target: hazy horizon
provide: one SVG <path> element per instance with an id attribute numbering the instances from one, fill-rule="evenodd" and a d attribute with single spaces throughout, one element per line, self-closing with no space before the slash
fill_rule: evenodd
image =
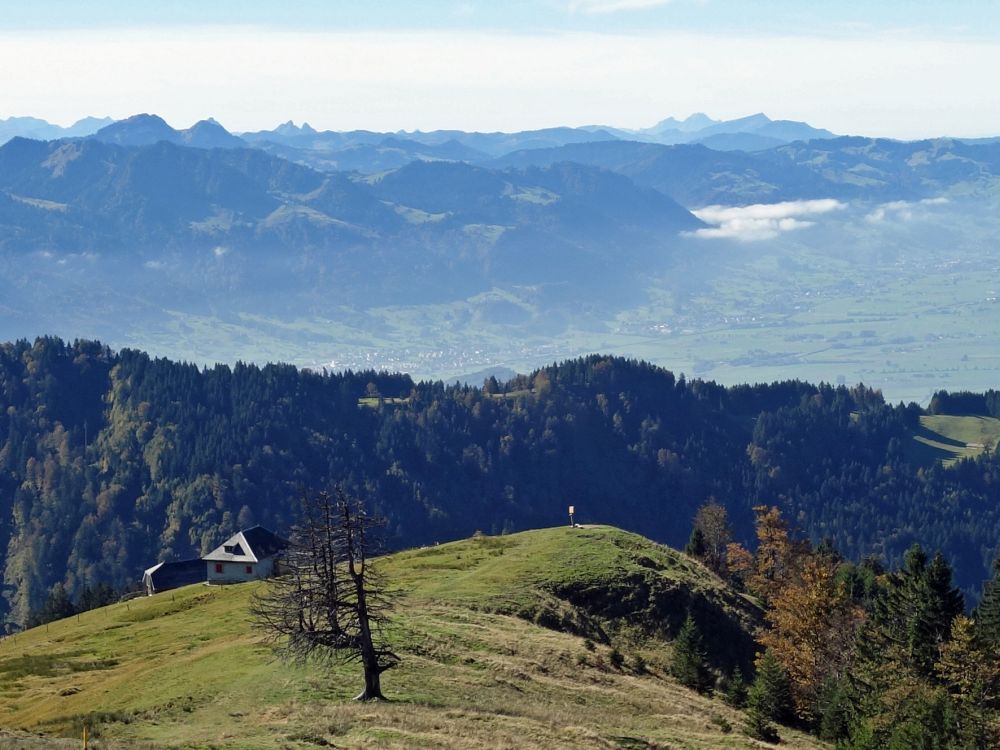
<path id="1" fill-rule="evenodd" d="M 890 2 L 875 8 L 851 0 L 831 8 L 804 8 L 787 0 L 767 0 L 749 9 L 734 0 L 543 0 L 507 4 L 498 9 L 481 2 L 432 2 L 416 8 L 397 2 L 380 4 L 295 2 L 277 9 L 261 2 L 200 4 L 180 0 L 160 8 L 135 8 L 117 1 L 83 9 L 61 0 L 48 0 L 8 12 L 0 23 L 0 83 L 5 93 L 2 116 L 36 116 L 65 126 L 85 116 L 123 118 L 139 112 L 156 113 L 180 127 L 211 115 L 234 132 L 268 129 L 290 120 L 320 129 L 515 131 L 558 126 L 610 125 L 625 128 L 645 128 L 666 117 L 702 112 L 724 121 L 762 111 L 775 119 L 799 120 L 840 133 L 912 139 L 941 136 L 976 137 L 1000 134 L 1000 96 L 986 76 L 1000 67 L 1000 7 L 969 0 L 941 7 Z"/>

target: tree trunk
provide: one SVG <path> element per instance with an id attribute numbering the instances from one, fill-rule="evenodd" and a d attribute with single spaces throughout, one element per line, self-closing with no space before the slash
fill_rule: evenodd
<path id="1" fill-rule="evenodd" d="M 365 687 L 363 691 L 356 696 L 354 700 L 362 701 L 377 700 L 385 700 L 380 687 L 380 677 L 381 671 L 377 663 L 370 667 L 367 657 L 364 661 L 364 669 Z"/>
<path id="2" fill-rule="evenodd" d="M 351 556 L 348 569 L 355 586 L 356 604 L 359 626 L 359 648 L 364 669 L 365 689 L 354 700 L 385 700 L 380 687 L 380 675 L 382 670 L 373 640 L 367 605 L 367 593 L 365 589 L 363 573 L 356 568 L 352 551 L 348 551 Z"/>

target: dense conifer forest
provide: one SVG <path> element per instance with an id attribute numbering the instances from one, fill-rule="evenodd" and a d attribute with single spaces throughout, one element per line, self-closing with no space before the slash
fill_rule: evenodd
<path id="1" fill-rule="evenodd" d="M 888 405 L 875 390 L 789 382 L 728 388 L 676 375 L 646 363 L 597 355 L 554 365 L 504 383 L 488 380 L 481 388 L 412 381 L 408 376 L 372 372 L 316 373 L 281 365 L 200 366 L 154 358 L 135 350 L 112 351 L 96 342 L 41 339 L 0 345 L 0 566 L 3 572 L 2 614 L 10 627 L 24 623 L 58 591 L 75 598 L 100 586 L 126 587 L 158 560 L 199 555 L 239 528 L 259 523 L 284 531 L 300 489 L 337 483 L 366 498 L 389 519 L 389 545 L 397 548 L 484 533 L 500 533 L 563 522 L 567 504 L 577 505 L 578 520 L 616 524 L 675 546 L 683 546 L 698 508 L 713 499 L 727 508 L 737 539 L 753 547 L 755 506 L 774 505 L 816 544 L 826 537 L 851 560 L 873 555 L 897 569 L 914 542 L 942 553 L 971 604 L 989 576 L 1000 536 L 1000 459 L 990 452 L 950 467 L 918 461 L 908 449 L 922 412 L 918 405 Z M 949 394 L 938 394 L 931 408 L 948 409 Z M 982 408 L 992 410 L 996 399 L 985 394 Z"/>

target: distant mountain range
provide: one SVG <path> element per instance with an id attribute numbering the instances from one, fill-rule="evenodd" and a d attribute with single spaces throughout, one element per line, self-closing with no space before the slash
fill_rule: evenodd
<path id="1" fill-rule="evenodd" d="M 92 137 L 105 142 L 128 146 L 150 145 L 162 141 L 199 148 L 238 148 L 252 146 L 294 161 L 327 171 L 358 171 L 369 174 L 396 168 L 415 160 L 444 160 L 480 163 L 522 150 L 550 148 L 603 141 L 635 141 L 673 145 L 683 143 L 700 143 L 717 150 L 760 151 L 796 141 L 834 137 L 830 131 L 791 121 L 773 121 L 762 113 L 729 121 L 716 121 L 700 113 L 679 121 L 671 117 L 650 128 L 637 130 L 593 126 L 577 128 L 561 127 L 510 133 L 487 133 L 441 130 L 428 132 L 318 131 L 306 124 L 285 123 L 272 130 L 232 134 L 210 117 L 185 130 L 177 130 L 156 115 L 140 114 L 121 120 L 87 118 L 66 129 L 35 118 L 12 118 L 0 121 L 0 144 L 17 137 L 45 140 Z"/>
<path id="2" fill-rule="evenodd" d="M 587 286 L 634 271 L 646 254 L 676 244 L 679 234 L 703 224 L 671 198 L 608 170 L 567 163 L 500 171 L 456 162 L 414 162 L 376 178 L 317 171 L 256 149 L 195 148 L 162 139 L 151 145 L 128 145 L 137 131 L 115 124 L 84 140 L 43 142 L 17 138 L 0 148 L 0 251 L 115 255 L 163 269 L 172 264 L 184 268 L 213 259 L 239 267 L 244 287 L 271 286 L 280 278 L 297 290 L 320 287 L 369 301 L 404 294 L 427 302 L 437 288 L 473 294 L 498 284 L 557 282 Z M 214 131 L 196 126 L 181 136 Z M 145 121 L 142 132 L 155 132 L 156 122 Z"/>
<path id="3" fill-rule="evenodd" d="M 104 118 L 86 117 L 65 128 L 35 117 L 13 117 L 6 119 L 0 119 L 0 145 L 16 137 L 22 137 L 43 140 L 49 140 L 72 137 L 84 137 L 94 134 L 100 129 L 114 122 L 111 118 Z"/>
<path id="4" fill-rule="evenodd" d="M 426 132 L 318 131 L 306 124 L 285 123 L 272 130 L 235 135 L 211 118 L 179 131 L 156 115 L 141 114 L 116 122 L 89 118 L 65 130 L 28 117 L 0 121 L 0 133 L 23 132 L 21 136 L 41 140 L 92 140 L 124 147 L 148 147 L 162 142 L 197 149 L 253 149 L 324 173 L 351 172 L 372 176 L 393 171 L 415 162 L 457 162 L 495 169 L 539 167 L 567 161 L 619 172 L 643 187 L 651 187 L 691 208 L 711 203 L 745 203 L 824 197 L 894 200 L 940 195 L 960 183 L 968 190 L 985 190 L 995 183 L 998 139 L 965 140 L 941 139 L 909 142 L 837 136 L 800 122 L 773 120 L 762 114 L 721 122 L 698 113 L 683 120 L 669 118 L 648 129 L 626 130 L 609 127 L 557 128 L 511 133 L 473 133 L 451 130 Z"/>
<path id="5" fill-rule="evenodd" d="M 738 205 L 816 198 L 858 199 L 865 201 L 908 200 L 940 196 L 955 190 L 962 194 L 988 193 L 1000 185 L 1000 142 L 972 144 L 950 138 L 909 142 L 853 137 L 841 137 L 789 144 L 758 153 L 718 151 L 699 144 L 667 145 L 622 141 L 576 144 L 548 149 L 534 149 L 515 152 L 490 162 L 491 167 L 501 168 L 541 166 L 569 161 L 616 171 L 641 184 L 658 190 L 687 206 L 696 207 L 714 203 Z"/>
<path id="6" fill-rule="evenodd" d="M 368 173 L 394 168 L 413 160 L 452 159 L 478 163 L 518 151 L 551 148 L 595 142 L 637 141 L 669 145 L 684 143 L 702 143 L 716 150 L 760 151 L 795 141 L 835 137 L 830 131 L 814 128 L 804 123 L 788 121 L 773 121 L 761 114 L 730 121 L 717 121 L 699 113 L 681 121 L 669 118 L 646 130 L 627 130 L 608 126 L 564 127 L 509 133 L 482 133 L 451 130 L 378 133 L 367 131 L 335 132 L 329 131 L 319 132 L 305 124 L 299 128 L 289 121 L 274 130 L 243 134 L 243 139 L 263 149 L 320 169 L 356 170 Z"/>
<path id="7" fill-rule="evenodd" d="M 830 130 L 815 128 L 803 122 L 784 120 L 772 120 L 762 113 L 726 121 L 715 120 L 702 113 L 696 113 L 683 120 L 668 118 L 649 128 L 634 130 L 608 128 L 619 140 L 638 140 L 670 145 L 685 143 L 699 143 L 723 150 L 741 150 L 752 151 L 768 149 L 785 143 L 836 137 Z"/>
<path id="8" fill-rule="evenodd" d="M 760 152 L 720 151 L 695 143 L 669 145 L 616 139 L 605 130 L 559 129 L 515 134 L 411 133 L 408 138 L 369 133 L 323 133 L 288 123 L 266 134 L 232 135 L 214 120 L 204 120 L 185 130 L 177 130 L 155 115 L 140 115 L 104 126 L 88 137 L 44 141 L 17 137 L 0 148 L 0 248 L 13 251 L 127 252 L 141 256 L 222 247 L 273 254 L 322 250 L 342 264 L 353 247 L 369 263 L 382 252 L 394 256 L 404 247 L 424 249 L 413 257 L 435 257 L 452 269 L 473 264 L 480 280 L 502 271 L 527 283 L 539 280 L 497 260 L 506 253 L 533 255 L 532 268 L 585 267 L 598 256 L 608 259 L 616 247 L 641 248 L 670 244 L 679 233 L 701 225 L 686 209 L 714 203 L 743 204 L 815 198 L 886 201 L 989 192 L 1000 183 L 1000 142 L 969 144 L 949 139 L 911 142 L 845 137 L 794 142 Z M 693 119 L 661 122 L 660 133 L 720 133 L 723 123 Z M 738 121 L 743 127 L 790 136 L 797 129 L 759 115 Z M 301 164 L 305 152 L 324 154 L 322 169 Z M 440 271 L 437 261 L 426 268 L 430 276 Z M 360 272 L 353 260 L 349 278 Z M 565 142 L 587 136 L 598 140 Z"/>
<path id="9" fill-rule="evenodd" d="M 323 132 L 290 122 L 266 132 L 235 135 L 210 118 L 179 131 L 154 114 L 81 126 L 91 134 L 46 138 L 35 121 L 36 138 L 16 137 L 0 147 L 0 340 L 47 333 L 108 339 L 117 345 L 153 346 L 204 362 L 223 355 L 331 363 L 349 350 L 352 367 L 391 348 L 392 364 L 420 345 L 426 372 L 459 377 L 509 363 L 537 363 L 551 352 L 640 345 L 677 357 L 674 336 L 744 324 L 753 296 L 712 308 L 727 268 L 752 256 L 723 237 L 746 235 L 701 223 L 702 208 L 834 198 L 855 223 L 848 239 L 825 220 L 776 218 L 770 236 L 795 228 L 775 244 L 788 254 L 787 268 L 810 268 L 789 245 L 814 243 L 836 254 L 843 247 L 877 247 L 875 220 L 881 204 L 931 199 L 951 216 L 933 234 L 916 220 L 886 256 L 902 257 L 917 244 L 950 247 L 973 211 L 990 212 L 1000 184 L 1000 141 L 911 141 L 825 136 L 756 151 L 711 149 L 707 143 L 780 139 L 807 132 L 758 115 L 728 125 L 699 116 L 634 133 L 607 128 L 558 128 L 518 133 L 423 133 Z M 699 343 L 684 351 L 698 372 L 711 372 L 715 362 L 772 361 L 759 353 L 702 353 Z M 679 135 L 702 142 L 660 144 Z M 805 295 L 816 281 L 811 277 L 798 282 Z"/>

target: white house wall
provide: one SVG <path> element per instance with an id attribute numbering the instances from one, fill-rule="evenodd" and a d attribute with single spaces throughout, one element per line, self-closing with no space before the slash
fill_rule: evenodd
<path id="1" fill-rule="evenodd" d="M 266 558 L 255 563 L 245 562 L 207 562 L 207 579 L 209 583 L 227 583 L 251 581 L 270 577 L 273 572 L 273 558 Z M 216 565 L 222 565 L 222 572 L 217 572 Z M 245 570 L 249 567 L 253 571 L 248 574 Z"/>

